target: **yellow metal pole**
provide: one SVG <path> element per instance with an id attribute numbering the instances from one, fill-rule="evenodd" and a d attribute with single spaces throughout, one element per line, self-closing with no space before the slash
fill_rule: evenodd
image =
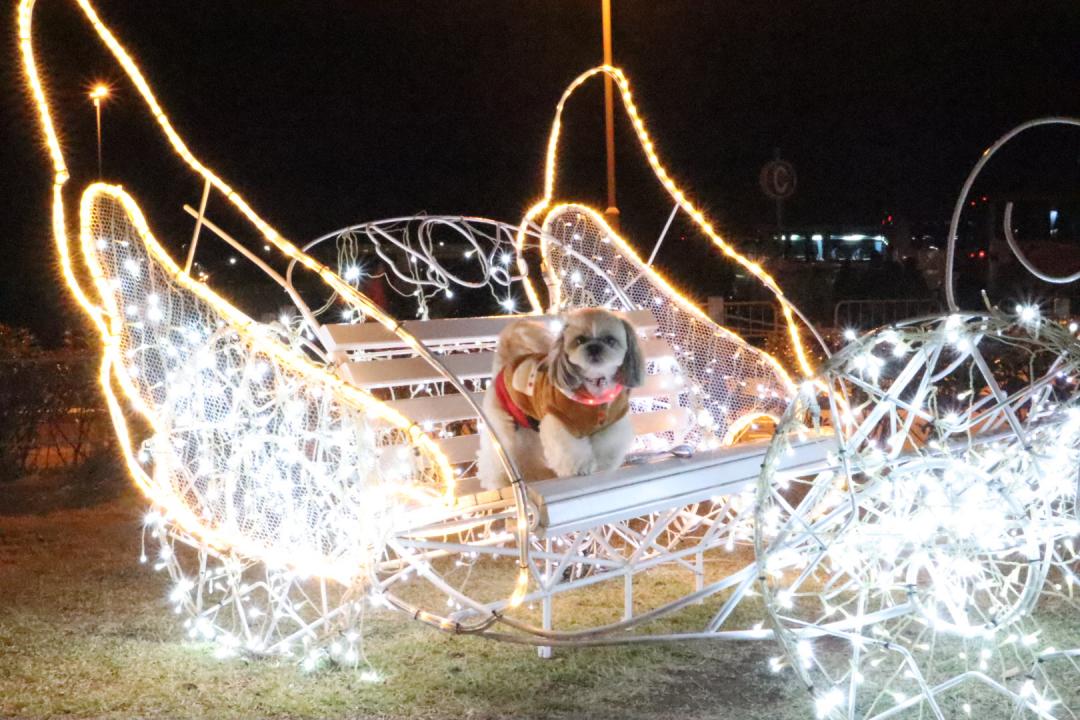
<path id="1" fill-rule="evenodd" d="M 612 228 L 619 229 L 619 212 L 617 208 L 616 195 L 615 147 L 614 126 L 614 93 L 612 77 L 605 75 L 604 80 L 605 118 L 607 173 L 607 207 L 604 214 Z M 611 6 L 611 0 L 602 0 L 603 63 L 613 67 Z"/>
<path id="2" fill-rule="evenodd" d="M 102 137 L 101 114 L 101 108 L 103 101 L 110 96 L 110 88 L 106 83 L 98 82 L 92 89 L 89 96 L 93 103 L 95 109 L 96 123 L 97 145 L 98 176 L 99 182 L 102 178 Z"/>
<path id="3" fill-rule="evenodd" d="M 98 175 L 98 179 L 101 180 L 103 175 L 102 168 L 102 142 L 101 119 L 101 99 L 96 97 L 92 100 L 95 106 L 96 122 L 97 152 Z"/>

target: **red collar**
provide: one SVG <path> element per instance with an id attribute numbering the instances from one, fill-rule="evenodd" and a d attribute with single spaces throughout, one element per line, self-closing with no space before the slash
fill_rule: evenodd
<path id="1" fill-rule="evenodd" d="M 566 396 L 577 402 L 590 406 L 605 405 L 613 401 L 624 389 L 624 384 L 616 382 L 604 390 L 598 395 L 593 395 L 587 391 L 583 385 L 571 394 L 570 392 L 563 391 Z"/>
<path id="2" fill-rule="evenodd" d="M 514 402 L 506 386 L 504 370 L 496 374 L 494 381 L 496 394 L 497 399 L 503 410 L 510 414 L 515 422 L 516 426 L 537 431 L 539 427 L 539 421 L 525 413 L 523 409 Z"/>

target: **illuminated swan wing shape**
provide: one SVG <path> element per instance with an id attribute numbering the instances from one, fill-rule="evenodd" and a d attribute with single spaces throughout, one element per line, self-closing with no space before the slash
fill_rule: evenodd
<path id="1" fill-rule="evenodd" d="M 742 428 L 762 416 L 778 420 L 794 390 L 793 382 L 775 359 L 714 322 L 677 291 L 660 273 L 645 264 L 628 244 L 609 227 L 600 214 L 584 205 L 566 204 L 553 207 L 544 220 L 541 238 L 548 284 L 555 289 L 553 304 L 558 307 L 604 306 L 623 311 L 648 308 L 658 321 L 657 334 L 670 344 L 684 381 L 669 396 L 647 402 L 681 405 L 692 409 L 694 428 L 687 438 L 673 438 L 677 442 L 686 441 L 707 449 L 731 441 Z"/>
<path id="2" fill-rule="evenodd" d="M 421 431 L 374 398 L 343 383 L 281 340 L 271 329 L 252 320 L 181 271 L 153 237 L 135 201 L 118 187 L 95 183 L 84 193 L 80 211 L 80 244 L 105 315 L 105 361 L 113 377 L 154 430 L 142 449 L 126 448 L 136 480 L 161 509 L 193 535 L 211 544 L 310 574 L 348 580 L 364 572 L 382 551 L 382 540 L 394 526 L 394 514 L 422 504 L 438 503 L 449 472 L 441 455 Z M 131 435 L 121 414 L 113 413 L 122 441 Z"/>

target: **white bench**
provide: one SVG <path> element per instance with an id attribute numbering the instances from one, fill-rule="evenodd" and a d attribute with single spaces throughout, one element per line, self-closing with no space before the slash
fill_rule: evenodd
<path id="1" fill-rule="evenodd" d="M 670 458 L 586 477 L 559 478 L 531 483 L 528 488 L 539 513 L 539 533 L 556 535 L 622 521 L 645 514 L 707 501 L 718 496 L 735 495 L 753 487 L 760 473 L 762 460 L 772 440 L 761 440 L 697 453 L 693 458 Z M 836 447 L 832 434 L 818 434 L 792 444 L 792 451 L 780 459 L 780 472 L 810 473 L 824 468 L 828 454 Z"/>
<path id="2" fill-rule="evenodd" d="M 596 475 L 529 482 L 528 491 L 537 513 L 537 534 L 541 536 L 571 532 L 744 491 L 757 479 L 768 439 L 700 452 L 690 459 L 669 457 Z M 377 323 L 323 325 L 319 334 L 343 378 L 362 388 L 393 394 L 388 404 L 434 435 L 452 465 L 467 465 L 474 462 L 479 443 L 479 434 L 462 434 L 439 438 L 440 430 L 449 423 L 478 419 L 474 407 L 460 394 L 417 394 L 418 388 L 445 380 L 441 374 L 422 358 L 412 356 L 401 339 Z M 481 384 L 490 378 L 497 336 L 508 323 L 527 316 L 488 317 L 404 322 L 403 327 L 437 354 L 451 371 L 477 388 L 471 395 L 478 404 L 482 398 Z M 633 400 L 656 399 L 667 408 L 631 414 L 636 434 L 667 433 L 669 441 L 677 443 L 693 425 L 690 409 L 679 406 L 678 395 L 687 385 L 668 342 L 653 336 L 657 326 L 650 310 L 632 312 L 629 319 L 643 339 L 643 348 L 650 370 L 646 383 L 633 391 Z M 830 435 L 818 435 L 797 443 L 783 461 L 785 470 L 807 470 L 822 466 L 834 443 Z M 481 491 L 467 475 L 459 485 L 458 507 L 511 505 L 514 499 L 511 491 Z"/>
<path id="3" fill-rule="evenodd" d="M 412 356 L 403 341 L 378 323 L 328 324 L 320 327 L 320 336 L 341 377 L 356 386 L 372 391 L 384 391 L 393 397 L 387 404 L 434 435 L 451 465 L 469 464 L 475 460 L 479 444 L 479 434 L 468 434 L 440 437 L 439 432 L 448 423 L 478 419 L 475 410 L 463 396 L 449 388 L 448 394 L 423 394 L 424 386 L 445 381 L 442 374 L 423 358 Z M 460 380 L 469 381 L 476 389 L 471 395 L 478 404 L 483 396 L 482 386 L 490 380 L 497 336 L 507 324 L 521 318 L 548 319 L 543 316 L 505 316 L 404 322 L 403 327 L 437 355 Z M 670 345 L 663 339 L 655 337 L 656 323 L 650 311 L 631 312 L 629 319 L 639 334 L 650 373 L 644 385 L 633 391 L 632 400 L 655 400 L 660 409 L 632 413 L 632 420 L 637 436 L 667 433 L 672 442 L 678 442 L 693 425 L 691 410 L 679 406 L 678 396 L 685 388 L 685 380 Z"/>

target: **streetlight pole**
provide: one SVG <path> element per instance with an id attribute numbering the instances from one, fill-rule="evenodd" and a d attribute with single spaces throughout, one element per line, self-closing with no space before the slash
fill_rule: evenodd
<path id="1" fill-rule="evenodd" d="M 610 225 L 617 229 L 619 224 L 619 213 L 616 202 L 616 179 L 614 123 L 614 91 L 612 78 L 605 74 L 604 79 L 607 176 L 607 207 L 604 213 Z M 602 0 L 602 21 L 603 57 L 604 65 L 613 66 L 611 6 L 611 0 Z"/>
<path id="2" fill-rule="evenodd" d="M 103 101 L 109 97 L 109 90 L 108 86 L 99 83 L 94 87 L 89 96 L 92 100 L 95 108 L 97 139 L 97 149 L 98 179 L 101 180 L 103 176 L 102 151 L 102 139 L 101 108 Z"/>

